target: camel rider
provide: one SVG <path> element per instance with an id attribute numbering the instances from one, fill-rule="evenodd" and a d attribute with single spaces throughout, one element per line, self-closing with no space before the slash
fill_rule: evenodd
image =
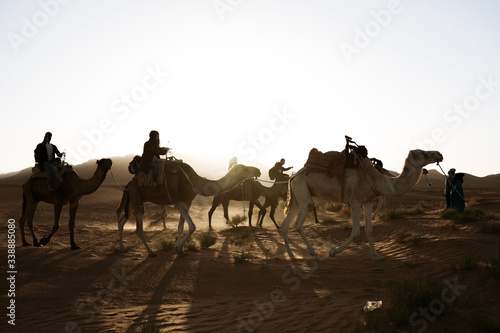
<path id="1" fill-rule="evenodd" d="M 283 172 L 292 169 L 293 167 L 284 168 L 285 160 L 283 157 L 279 162 L 275 163 L 274 167 L 271 168 L 268 173 L 271 180 L 274 180 L 283 175 Z"/>
<path id="2" fill-rule="evenodd" d="M 237 157 L 235 156 L 233 157 L 232 157 L 228 163 L 228 170 L 229 170 L 235 165 L 239 162 L 237 162 Z"/>
<path id="3" fill-rule="evenodd" d="M 47 172 L 47 176 L 48 190 L 53 192 L 54 188 L 53 184 L 54 172 L 54 167 L 60 164 L 60 160 L 55 158 L 55 156 L 62 157 L 64 153 L 60 153 L 57 147 L 50 143 L 52 136 L 51 132 L 47 132 L 44 137 L 44 141 L 37 145 L 36 149 L 34 150 L 34 154 L 35 160 L 39 168 L 42 172 L 46 170 Z"/>
<path id="4" fill-rule="evenodd" d="M 169 148 L 164 147 L 160 147 L 159 132 L 154 130 L 149 133 L 149 140 L 145 142 L 143 149 L 142 160 L 138 170 L 147 174 L 151 168 L 153 171 L 153 182 L 157 184 L 158 176 L 158 166 L 157 162 L 160 158 L 160 155 L 164 155 L 168 153 Z"/>

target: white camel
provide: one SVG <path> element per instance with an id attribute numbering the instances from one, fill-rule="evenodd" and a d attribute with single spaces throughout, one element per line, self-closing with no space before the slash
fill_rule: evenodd
<path id="1" fill-rule="evenodd" d="M 346 203 L 350 205 L 352 213 L 352 231 L 350 237 L 338 248 L 332 247 L 328 254 L 332 257 L 343 251 L 360 233 L 360 223 L 361 207 L 364 207 L 365 229 L 372 255 L 375 260 L 384 259 L 374 249 L 372 234 L 372 204 L 375 197 L 380 196 L 395 196 L 403 194 L 412 188 L 420 178 L 423 167 L 431 163 L 441 162 L 443 158 L 440 152 L 434 151 L 411 150 L 406 160 L 403 171 L 398 177 L 390 177 L 379 172 L 368 159 L 358 157 L 360 168 L 347 168 L 345 174 L 344 194 L 341 193 L 341 175 L 330 176 L 326 174 L 317 172 L 309 172 L 306 168 L 302 169 L 291 178 L 289 184 L 289 192 L 287 209 L 289 211 L 282 224 L 282 233 L 288 253 L 292 258 L 294 254 L 290 251 L 288 239 L 288 228 L 293 218 L 298 214 L 295 224 L 307 246 L 309 255 L 316 255 L 303 230 L 303 224 L 307 215 L 314 207 L 313 197 L 318 197 L 328 200 Z"/>

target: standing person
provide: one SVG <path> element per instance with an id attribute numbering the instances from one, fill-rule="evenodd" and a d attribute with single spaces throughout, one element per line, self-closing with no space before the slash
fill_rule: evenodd
<path id="1" fill-rule="evenodd" d="M 64 153 L 60 153 L 57 147 L 50 143 L 52 137 L 52 133 L 46 132 L 42 143 L 38 144 L 34 152 L 35 161 L 42 172 L 47 170 L 47 182 L 49 192 L 54 190 L 53 182 L 54 174 L 54 167 L 61 163 L 54 156 L 62 157 Z"/>
<path id="2" fill-rule="evenodd" d="M 462 184 L 463 184 L 463 181 L 464 173 L 456 173 L 454 176 L 453 182 L 453 186 L 451 190 L 450 203 L 451 207 L 455 209 L 459 212 L 462 213 L 464 210 L 465 206 L 465 202 Z"/>
<path id="3" fill-rule="evenodd" d="M 283 157 L 279 162 L 275 163 L 275 165 L 269 170 L 268 174 L 271 180 L 274 180 L 281 177 L 282 176 L 284 171 L 287 171 L 293 168 L 293 167 L 284 168 L 285 160 Z"/>
<path id="4" fill-rule="evenodd" d="M 446 177 L 445 184 L 445 190 L 446 204 L 446 208 L 450 208 L 451 206 L 451 193 L 453 186 L 454 178 L 456 169 L 453 168 L 448 171 L 448 176 Z"/>
<path id="5" fill-rule="evenodd" d="M 169 148 L 164 147 L 160 147 L 160 143 L 159 132 L 152 130 L 149 134 L 149 140 L 145 142 L 143 149 L 142 160 L 139 168 L 141 172 L 148 173 L 151 168 L 153 171 L 153 181 L 156 185 L 158 178 L 158 166 L 156 162 L 160 159 L 160 155 L 164 155 L 168 152 Z"/>

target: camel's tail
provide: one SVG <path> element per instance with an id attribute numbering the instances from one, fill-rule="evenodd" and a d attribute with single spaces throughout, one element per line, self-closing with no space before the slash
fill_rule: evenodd
<path id="1" fill-rule="evenodd" d="M 121 201 L 119 206 L 117 210 L 117 217 L 118 221 L 120 220 L 121 216 L 121 212 L 124 211 L 124 217 L 128 219 L 129 217 L 129 195 L 128 190 L 126 187 L 123 191 L 123 193 Z"/>

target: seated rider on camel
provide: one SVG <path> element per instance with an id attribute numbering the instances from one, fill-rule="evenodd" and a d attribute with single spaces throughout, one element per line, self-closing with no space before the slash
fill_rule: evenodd
<path id="1" fill-rule="evenodd" d="M 52 136 L 50 132 L 45 133 L 43 142 L 37 145 L 36 149 L 34 150 L 34 154 L 35 160 L 39 168 L 42 172 L 47 170 L 47 182 L 49 192 L 54 190 L 53 182 L 54 172 L 54 167 L 60 164 L 60 160 L 55 158 L 55 156 L 62 157 L 64 153 L 60 153 L 57 147 L 50 143 Z"/>
<path id="2" fill-rule="evenodd" d="M 154 130 L 149 133 L 149 140 L 145 142 L 143 149 L 142 160 L 138 170 L 147 174 L 151 168 L 153 171 L 153 181 L 157 186 L 158 174 L 158 166 L 157 162 L 160 158 L 160 155 L 164 155 L 168 153 L 169 148 L 164 147 L 160 147 L 159 132 Z"/>
<path id="3" fill-rule="evenodd" d="M 288 178 L 288 175 L 284 174 L 284 171 L 288 171 L 294 167 L 290 167 L 284 168 L 285 160 L 283 157 L 279 162 L 275 163 L 275 164 L 269 171 L 269 176 L 271 180 L 280 180 L 284 178 Z"/>

